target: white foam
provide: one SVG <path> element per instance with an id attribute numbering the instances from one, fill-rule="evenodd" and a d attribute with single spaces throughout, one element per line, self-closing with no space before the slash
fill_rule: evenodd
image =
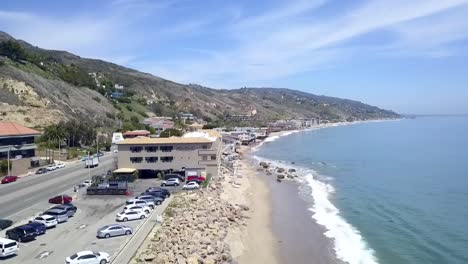
<path id="1" fill-rule="evenodd" d="M 303 177 L 312 190 L 312 195 L 314 202 L 313 207 L 309 209 L 313 213 L 312 218 L 316 220 L 316 222 L 326 228 L 325 236 L 334 239 L 334 247 L 337 258 L 351 264 L 365 264 L 378 263 L 373 250 L 369 247 L 360 234 L 358 230 L 348 223 L 340 216 L 339 211 L 331 202 L 329 199 L 329 194 L 335 192 L 335 190 L 330 184 L 314 179 L 312 174 L 309 173 Z"/>
<path id="2" fill-rule="evenodd" d="M 364 240 L 359 231 L 345 220 L 340 214 L 339 209 L 335 207 L 329 199 L 329 195 L 335 193 L 335 188 L 327 182 L 335 180 L 331 177 L 327 176 L 320 176 L 323 181 L 313 178 L 317 173 L 313 170 L 294 165 L 290 166 L 284 166 L 285 161 L 265 159 L 254 154 L 252 157 L 259 162 L 264 161 L 270 163 L 273 167 L 277 167 L 281 166 L 287 170 L 294 168 L 299 176 L 296 180 L 304 185 L 308 186 L 312 191 L 311 195 L 307 193 L 303 190 L 299 189 L 302 195 L 310 195 L 312 196 L 314 202 L 312 207 L 308 210 L 312 212 L 312 218 L 319 224 L 325 227 L 327 231 L 323 234 L 329 238 L 333 239 L 335 253 L 337 258 L 345 262 L 352 264 L 371 264 L 378 263 L 373 251 Z"/>

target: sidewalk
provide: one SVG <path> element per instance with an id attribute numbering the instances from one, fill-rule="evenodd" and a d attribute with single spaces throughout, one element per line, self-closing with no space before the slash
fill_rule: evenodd
<path id="1" fill-rule="evenodd" d="M 163 215 L 163 213 L 174 197 L 172 196 L 167 199 L 159 206 L 156 209 L 145 221 L 145 222 L 134 234 L 128 242 L 124 244 L 115 257 L 111 260 L 110 264 L 128 264 L 139 249 L 147 237 L 157 224 L 159 229 L 160 225 L 156 220 L 159 215 Z"/>

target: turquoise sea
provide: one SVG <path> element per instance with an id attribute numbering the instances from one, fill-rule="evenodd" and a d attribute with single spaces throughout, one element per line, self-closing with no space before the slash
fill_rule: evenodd
<path id="1" fill-rule="evenodd" d="M 253 154 L 262 160 L 268 160 L 281 166 L 295 167 L 298 171 L 300 184 L 298 194 L 305 198 L 313 197 L 314 203 L 310 205 L 311 220 L 323 225 L 327 231 L 325 235 L 333 239 L 337 258 L 350 263 L 468 263 L 468 117 L 419 117 L 415 119 L 363 123 L 325 128 L 267 139 Z"/>

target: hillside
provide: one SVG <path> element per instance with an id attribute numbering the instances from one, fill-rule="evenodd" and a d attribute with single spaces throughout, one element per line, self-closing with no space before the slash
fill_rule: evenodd
<path id="1" fill-rule="evenodd" d="M 71 119 L 85 119 L 99 126 L 117 126 L 120 120 L 131 125 L 149 115 L 161 115 L 176 116 L 181 112 L 190 112 L 209 121 L 227 122 L 225 118 L 231 115 L 248 114 L 254 109 L 256 113 L 253 119 L 255 123 L 284 118 L 318 117 L 324 120 L 336 121 L 341 120 L 358 120 L 399 117 L 396 113 L 355 101 L 316 95 L 288 89 L 262 88 L 247 88 L 228 90 L 213 89 L 197 85 L 183 85 L 154 76 L 100 60 L 82 58 L 68 52 L 41 49 L 23 41 L 14 39 L 6 33 L 0 32 L 0 103 L 2 107 L 0 111 L 0 120 L 12 120 L 35 127 L 42 127 L 48 124 Z M 110 94 L 121 91 L 121 98 L 111 99 Z"/>

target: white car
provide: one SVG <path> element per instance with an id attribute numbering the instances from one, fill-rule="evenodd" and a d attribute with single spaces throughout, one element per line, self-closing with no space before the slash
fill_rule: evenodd
<path id="1" fill-rule="evenodd" d="M 56 165 L 56 169 L 60 169 L 65 167 L 65 164 L 63 163 L 57 163 Z"/>
<path id="2" fill-rule="evenodd" d="M 130 220 L 145 219 L 143 218 L 147 217 L 147 213 L 143 211 L 124 211 L 122 212 L 117 214 L 116 219 L 116 221 L 122 221 L 126 222 L 126 221 Z"/>
<path id="3" fill-rule="evenodd" d="M 55 216 L 44 214 L 39 216 L 38 216 L 31 220 L 31 222 L 38 222 L 43 224 L 47 227 L 45 228 L 51 228 L 57 226 L 58 222 Z"/>
<path id="4" fill-rule="evenodd" d="M 84 251 L 78 252 L 71 256 L 66 258 L 66 263 L 69 264 L 104 264 L 109 262 L 110 260 L 110 256 L 108 253 L 102 252 L 96 252 L 88 250 Z"/>
<path id="5" fill-rule="evenodd" d="M 161 184 L 161 186 L 179 186 L 180 184 L 180 180 L 176 178 L 170 178 L 170 179 L 162 181 Z"/>
<path id="6" fill-rule="evenodd" d="M 57 165 L 56 164 L 52 164 L 48 166 L 45 168 L 49 171 L 53 171 L 57 169 Z"/>
<path id="7" fill-rule="evenodd" d="M 92 185 L 92 181 L 90 180 L 86 180 L 81 184 L 85 187 L 88 187 Z"/>
<path id="8" fill-rule="evenodd" d="M 151 208 L 147 205 L 126 205 L 123 210 L 125 211 L 129 211 L 146 212 L 148 215 L 150 212 Z"/>
<path id="9" fill-rule="evenodd" d="M 183 186 L 183 189 L 186 190 L 192 190 L 200 188 L 199 184 L 198 184 L 195 182 L 189 182 Z"/>
<path id="10" fill-rule="evenodd" d="M 155 208 L 155 204 L 154 200 L 144 200 L 136 198 L 135 199 L 131 199 L 127 201 L 126 200 L 126 205 L 129 206 L 131 205 L 142 206 L 142 207 L 147 206 L 151 209 L 153 209 Z"/>

